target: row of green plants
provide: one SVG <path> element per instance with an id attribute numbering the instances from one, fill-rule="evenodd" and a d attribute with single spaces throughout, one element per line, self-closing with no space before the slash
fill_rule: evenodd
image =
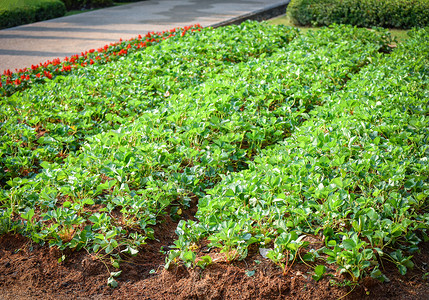
<path id="1" fill-rule="evenodd" d="M 335 263 L 343 269 L 348 245 L 359 244 L 353 253 L 359 256 L 378 249 L 387 253 L 382 246 L 373 248 L 360 231 L 354 235 L 350 227 L 368 229 L 365 224 L 381 215 L 378 199 L 390 199 L 392 188 L 399 202 L 390 203 L 385 216 L 374 227 L 383 240 L 394 237 L 386 244 L 399 252 L 388 257 L 404 257 L 400 265 L 411 266 L 407 245 L 413 240 L 417 246 L 427 225 L 427 183 L 422 179 L 427 169 L 419 169 L 420 175 L 406 178 L 403 188 L 396 186 L 404 176 L 418 169 L 421 164 L 403 161 L 404 157 L 421 154 L 428 135 L 421 126 L 427 117 L 421 100 L 428 79 L 424 48 L 412 43 L 427 36 L 425 31 L 415 32 L 416 38 L 406 44 L 416 50 L 409 55 L 402 47 L 386 58 L 391 42 L 388 32 L 381 30 L 372 31 L 339 25 L 304 34 L 293 28 L 246 21 L 243 25 L 188 31 L 105 64 L 89 64 L 41 82 L 32 82 L 30 88 L 2 98 L 0 116 L 0 233 L 15 232 L 60 249 L 85 249 L 101 257 L 113 257 L 115 268 L 124 256 L 135 255 L 148 239 L 156 238 L 153 228 L 168 214 L 179 221 L 183 211 L 198 200 L 198 222 L 182 221 L 177 228 L 178 239 L 165 264 L 184 262 L 188 266 L 210 264 L 210 256 L 198 258 L 194 250 L 201 239 L 208 238 L 213 248 L 220 248 L 227 261 L 244 258 L 250 244 L 271 249 L 268 256 L 287 272 L 287 265 L 302 256 L 304 261 L 326 259 L 328 249 L 338 253 Z M 387 83 L 379 86 L 375 82 L 384 78 L 380 70 L 389 75 L 400 66 L 407 66 L 403 71 L 410 76 L 392 76 L 395 87 L 403 98 L 404 111 L 383 110 L 386 93 L 391 92 Z M 397 118 L 400 126 L 421 149 L 388 146 Z M 371 111 L 362 113 L 373 106 L 389 120 L 377 137 L 372 130 Z M 408 193 L 420 203 L 420 224 L 406 214 L 417 207 L 410 199 L 401 211 L 403 193 Z M 304 252 L 308 235 L 321 238 L 327 249 Z M 378 166 L 388 175 L 397 173 L 390 167 L 394 162 L 398 165 L 398 176 L 379 187 Z M 376 267 L 368 267 L 366 261 L 353 274 L 358 279 L 370 270 L 374 277 L 384 278 Z M 364 103 L 352 92 L 361 90 L 371 103 Z M 356 211 L 357 204 L 374 210 L 366 213 Z M 354 176 L 360 176 L 362 181 L 355 185 Z M 398 140 L 408 144 L 404 134 Z M 377 141 L 368 144 L 368 136 Z M 406 226 L 407 230 L 397 229 L 398 225 Z M 380 243 L 377 235 L 371 243 Z M 408 106 L 409 98 L 416 100 Z M 415 63 L 407 63 L 407 56 Z"/>
<path id="2" fill-rule="evenodd" d="M 12 27 L 36 22 L 54 18 L 64 16 L 66 12 L 66 8 L 63 2 L 59 0 L 30 0 L 32 1 L 24 0 L 0 0 L 0 29 Z"/>
<path id="3" fill-rule="evenodd" d="M 143 36 L 140 35 L 135 38 L 123 41 L 122 38 L 119 42 L 111 43 L 97 49 L 91 49 L 62 59 L 58 58 L 34 65 L 28 68 L 18 69 L 14 72 L 9 69 L 3 71 L 3 74 L 0 75 L 0 96 L 9 96 L 18 91 L 21 91 L 37 83 L 41 83 L 54 78 L 59 75 L 65 75 L 78 68 L 82 68 L 88 65 L 96 65 L 105 64 L 119 59 L 119 58 L 141 50 L 148 46 L 156 44 L 164 40 L 172 37 L 178 34 L 182 36 L 189 32 L 201 30 L 201 25 L 195 24 L 196 25 L 186 26 L 182 28 L 176 28 L 160 32 L 150 32 Z"/>
<path id="4" fill-rule="evenodd" d="M 30 89 L 2 98 L 1 125 L 1 197 L 1 232 L 21 232 L 40 242 L 44 241 L 63 249 L 84 247 L 91 251 L 111 254 L 125 244 L 131 254 L 148 237 L 153 238 L 152 227 L 167 209 L 179 211 L 179 205 L 189 205 L 190 199 L 218 180 L 219 172 L 225 173 L 228 169 L 241 168 L 240 161 L 245 152 L 234 143 L 223 149 L 222 132 L 210 129 L 217 126 L 221 120 L 215 116 L 202 120 L 202 115 L 195 116 L 201 125 L 192 119 L 184 123 L 184 117 L 195 103 L 195 99 L 189 96 L 194 87 L 199 87 L 207 78 L 219 76 L 227 68 L 250 57 L 266 55 L 285 45 L 298 34 L 294 29 L 262 27 L 252 23 L 239 27 L 227 28 L 215 33 L 208 29 L 201 34 L 190 31 L 188 35 L 177 35 L 162 43 L 104 65 L 94 65 L 72 70 L 68 76 L 59 76 L 44 83 L 34 83 Z M 203 136 L 218 141 L 219 145 L 205 150 Z M 248 38 L 238 42 L 243 35 L 241 30 L 246 30 Z M 201 104 L 208 105 L 207 100 L 201 99 Z M 188 93 L 186 99 L 182 92 Z M 223 102 L 229 103 L 225 96 Z"/>
<path id="5" fill-rule="evenodd" d="M 420 27 L 429 26 L 429 2 L 426 0 L 292 0 L 288 6 L 287 13 L 298 25 L 305 26 L 326 26 L 334 23 L 341 24 L 348 24 L 361 27 L 369 27 L 378 26 L 388 28 L 397 28 L 408 29 L 414 27 Z"/>
<path id="6" fill-rule="evenodd" d="M 389 279 L 383 273 L 383 261 L 392 261 L 403 275 L 414 266 L 412 259 L 422 241 L 428 241 L 429 215 L 428 113 L 429 57 L 429 28 L 413 31 L 410 39 L 388 56 L 378 55 L 349 80 L 343 89 L 322 94 L 323 104 L 306 113 L 306 120 L 288 138 L 272 147 L 267 148 L 248 162 L 248 169 L 222 176 L 222 180 L 199 201 L 197 216 L 198 221 L 181 221 L 177 230 L 179 237 L 167 260 L 169 264 L 180 259 L 190 265 L 211 262 L 206 256 L 198 260 L 193 250 L 201 239 L 209 239 L 211 248 L 218 248 L 228 261 L 245 258 L 252 243 L 267 249 L 267 257 L 287 272 L 296 260 L 314 266 L 316 280 L 321 279 L 327 269 L 325 265 L 332 264 L 352 282 L 359 282 L 363 277 L 370 276 L 384 281 Z"/>

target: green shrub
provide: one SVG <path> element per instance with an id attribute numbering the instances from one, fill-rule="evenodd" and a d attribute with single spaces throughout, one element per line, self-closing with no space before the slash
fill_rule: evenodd
<path id="1" fill-rule="evenodd" d="M 131 2 L 138 2 L 143 0 L 115 0 L 114 2 L 118 3 Z"/>
<path id="2" fill-rule="evenodd" d="M 113 4 L 113 0 L 61 0 L 65 5 L 68 11 L 70 10 L 86 8 L 106 7 L 114 5 Z"/>
<path id="3" fill-rule="evenodd" d="M 87 4 L 88 1 L 86 0 L 60 0 L 65 4 L 67 11 L 69 11 L 75 9 L 79 9 L 84 8 Z"/>
<path id="4" fill-rule="evenodd" d="M 113 0 L 91 0 L 90 3 L 91 3 L 91 7 L 105 7 L 112 6 L 113 4 Z"/>
<path id="5" fill-rule="evenodd" d="M 54 18 L 64 16 L 66 9 L 63 3 L 59 0 L 40 0 L 36 1 L 23 1 L 11 3 L 5 0 L 5 5 L 2 5 L 0 9 L 0 29 L 5 28 L 12 27 L 35 22 Z"/>
<path id="6" fill-rule="evenodd" d="M 422 27 L 429 26 L 429 0 L 292 0 L 288 7 L 288 13 L 295 23 L 302 25 L 310 25 L 323 26 L 335 23 L 342 24 L 349 24 L 361 27 L 368 27 L 377 26 L 389 28 L 403 28 Z"/>

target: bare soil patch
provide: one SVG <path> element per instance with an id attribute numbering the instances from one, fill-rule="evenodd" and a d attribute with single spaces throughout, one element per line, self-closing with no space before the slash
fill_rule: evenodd
<path id="1" fill-rule="evenodd" d="M 121 264 L 122 274 L 117 280 L 120 285 L 116 288 L 107 287 L 108 270 L 102 262 L 85 251 L 63 253 L 50 247 L 37 245 L 19 235 L 5 235 L 0 237 L 0 299 L 138 299 L 324 299 L 388 299 L 429 299 L 429 281 L 422 276 L 428 272 L 429 254 L 429 243 L 421 244 L 422 251 L 413 258 L 416 267 L 405 276 L 401 276 L 394 265 L 384 263 L 385 272 L 391 280 L 388 284 L 368 279 L 350 293 L 351 287 L 332 285 L 329 275 L 317 282 L 311 278 L 311 268 L 301 263 L 295 263 L 289 272 L 284 276 L 278 267 L 260 255 L 256 248 L 252 249 L 245 260 L 229 264 L 223 261 L 221 253 L 210 253 L 211 256 L 220 258 L 217 262 L 203 270 L 199 268 L 187 269 L 182 266 L 175 266 L 168 270 L 163 269 L 165 257 L 160 251 L 161 247 L 169 246 L 174 239 L 177 224 L 167 217 L 160 227 L 156 231 L 157 241 L 152 241 L 142 249 L 138 255 Z M 63 262 L 58 264 L 58 258 L 65 254 L 68 258 Z"/>

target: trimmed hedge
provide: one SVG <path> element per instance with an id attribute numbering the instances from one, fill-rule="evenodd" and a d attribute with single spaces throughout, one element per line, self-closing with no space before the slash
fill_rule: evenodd
<path id="1" fill-rule="evenodd" d="M 84 9 L 97 8 L 102 7 L 106 7 L 114 5 L 114 3 L 135 2 L 142 1 L 144 0 L 61 0 L 66 6 L 67 10 Z"/>
<path id="2" fill-rule="evenodd" d="M 429 0 L 292 0 L 287 8 L 287 12 L 294 22 L 300 25 L 304 25 L 326 26 L 334 23 L 341 24 L 349 24 L 361 27 L 369 27 L 376 26 L 388 28 L 401 28 L 406 29 L 414 27 L 422 27 L 429 26 Z"/>
<path id="3" fill-rule="evenodd" d="M 132 2 L 136 2 L 143 1 L 145 0 L 115 0 L 113 1 L 117 3 Z"/>
<path id="4" fill-rule="evenodd" d="M 64 16 L 66 12 L 66 8 L 64 4 L 59 0 L 40 0 L 36 1 L 32 0 L 24 5 L 6 5 L 0 9 L 0 29 L 12 27 L 35 22 L 41 21 L 58 17 Z"/>
<path id="5" fill-rule="evenodd" d="M 106 7 L 111 6 L 114 4 L 113 0 L 61 0 L 65 5 L 68 11 L 70 10 L 81 9 L 85 9 L 102 7 Z"/>

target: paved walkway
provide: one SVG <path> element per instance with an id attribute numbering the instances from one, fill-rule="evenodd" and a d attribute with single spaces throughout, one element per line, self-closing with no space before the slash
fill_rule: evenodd
<path id="1" fill-rule="evenodd" d="M 120 38 L 128 39 L 154 31 L 161 31 L 169 29 L 198 23 L 204 26 L 214 26 L 246 17 L 259 16 L 262 12 L 278 10 L 272 14 L 279 14 L 279 9 L 284 12 L 288 0 L 159 0 L 148 0 L 126 5 L 101 9 L 76 15 L 0 30 L 0 72 L 6 69 L 15 70 L 57 58 L 63 58 L 87 50 L 101 47 L 112 42 L 117 42 Z"/>

